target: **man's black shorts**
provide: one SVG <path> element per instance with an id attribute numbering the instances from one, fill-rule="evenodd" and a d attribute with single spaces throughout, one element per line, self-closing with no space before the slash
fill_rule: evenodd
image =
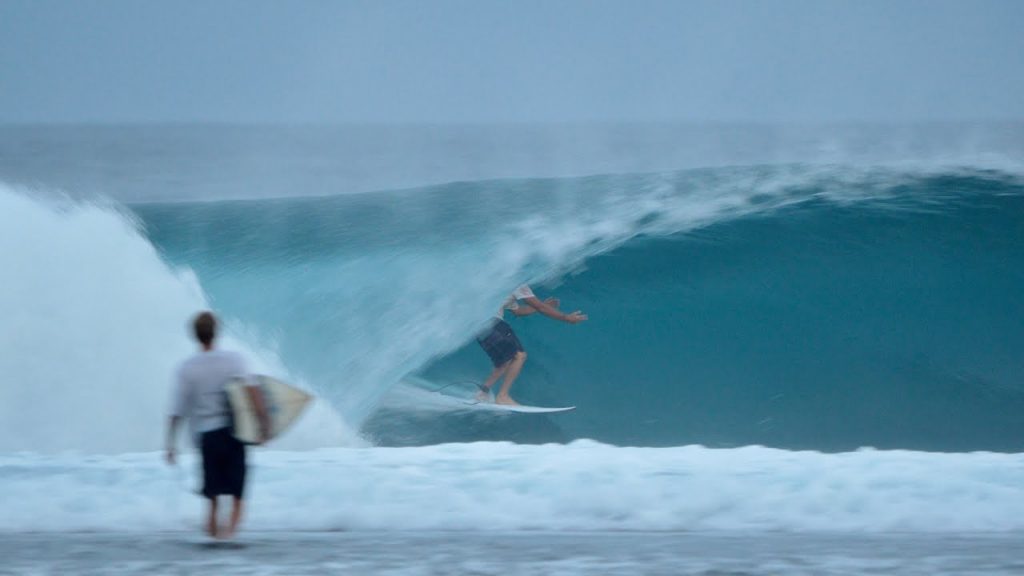
<path id="1" fill-rule="evenodd" d="M 523 351 L 522 345 L 508 323 L 503 320 L 495 320 L 492 328 L 476 340 L 488 355 L 495 367 L 501 367 L 513 359 L 517 352 Z"/>
<path id="2" fill-rule="evenodd" d="M 242 499 L 246 474 L 246 455 L 245 446 L 233 436 L 230 428 L 222 428 L 201 434 L 200 444 L 203 466 L 203 487 L 202 494 L 207 498 L 214 498 L 218 495 L 226 494 Z"/>

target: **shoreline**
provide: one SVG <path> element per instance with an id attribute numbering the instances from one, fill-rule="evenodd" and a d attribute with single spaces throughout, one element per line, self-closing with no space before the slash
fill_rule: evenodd
<path id="1" fill-rule="evenodd" d="M 206 572 L 220 574 L 311 574 L 328 573 L 445 574 L 638 574 L 699 574 L 725 572 L 739 574 L 1013 574 L 1024 569 L 1018 551 L 1019 533 L 947 535 L 914 533 L 859 534 L 639 532 L 357 532 L 243 532 L 235 542 L 215 543 L 199 534 L 179 531 L 148 533 L 27 533 L 5 532 L 0 540 L 0 555 L 5 558 L 0 574 L 149 574 Z"/>

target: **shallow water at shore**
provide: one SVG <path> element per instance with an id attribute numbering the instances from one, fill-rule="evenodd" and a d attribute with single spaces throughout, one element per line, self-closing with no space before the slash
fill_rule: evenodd
<path id="1" fill-rule="evenodd" d="M 1006 575 L 1024 572 L 1015 535 L 928 535 L 897 533 L 875 535 L 758 533 L 730 534 L 671 532 L 476 532 L 283 533 L 251 532 L 242 534 L 236 543 L 216 544 L 188 532 L 139 534 L 111 533 L 6 534 L 0 540 L 0 574 L 228 574 L 291 575 L 328 573 L 415 575 L 480 574 L 563 574 L 824 575 L 894 574 L 907 575 L 969 574 Z"/>

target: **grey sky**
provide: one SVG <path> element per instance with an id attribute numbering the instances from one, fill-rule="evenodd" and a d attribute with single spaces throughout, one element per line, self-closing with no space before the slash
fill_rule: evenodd
<path id="1" fill-rule="evenodd" d="M 1024 117 L 1024 1 L 870 0 L 848 1 L 534 1 L 354 2 L 300 1 L 0 0 L 0 122 L 402 122 L 701 121 L 994 120 Z"/>

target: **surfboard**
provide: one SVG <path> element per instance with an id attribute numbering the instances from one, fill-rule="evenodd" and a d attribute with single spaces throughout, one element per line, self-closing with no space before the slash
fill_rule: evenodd
<path id="1" fill-rule="evenodd" d="M 473 409 L 503 412 L 530 413 L 552 413 L 565 412 L 575 410 L 576 406 L 560 407 L 545 407 L 522 405 L 515 405 L 499 404 L 491 402 L 466 401 L 465 404 L 472 407 Z"/>
<path id="2" fill-rule="evenodd" d="M 262 375 L 254 375 L 248 380 L 241 378 L 234 378 L 227 386 L 228 399 L 234 418 L 234 436 L 244 443 L 252 444 L 259 441 L 259 427 L 255 410 L 245 389 L 246 384 L 250 385 L 254 382 L 262 389 L 270 420 L 270 439 L 277 437 L 296 421 L 313 397 L 309 393 L 271 377 Z"/>

